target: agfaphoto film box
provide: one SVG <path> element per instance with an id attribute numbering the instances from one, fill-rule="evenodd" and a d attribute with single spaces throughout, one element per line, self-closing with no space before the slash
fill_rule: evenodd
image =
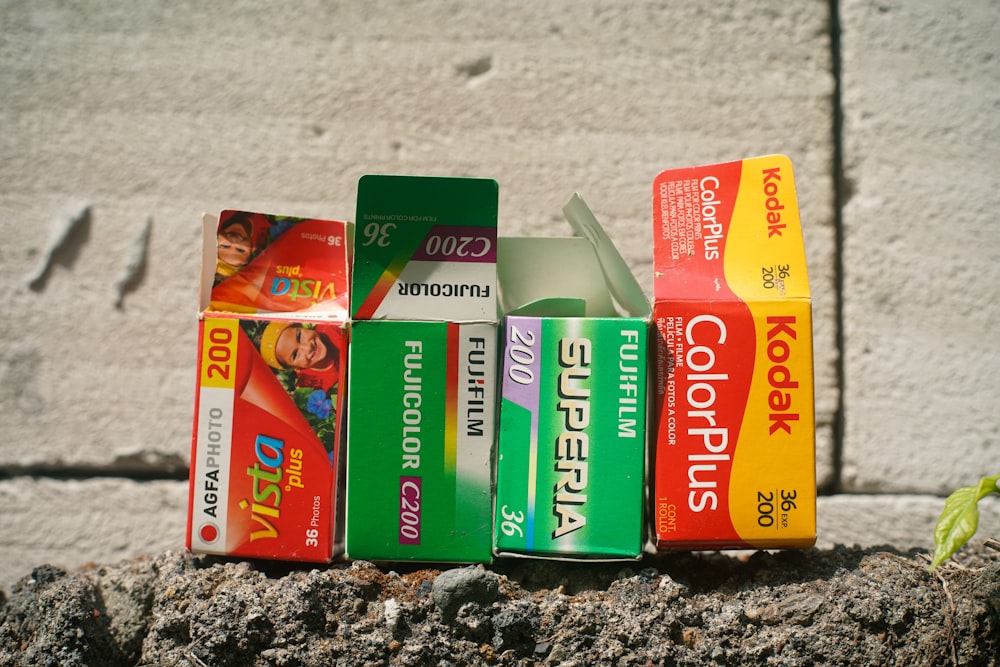
<path id="1" fill-rule="evenodd" d="M 295 218 L 225 210 L 218 219 L 205 215 L 201 314 L 199 318 L 198 373 L 192 449 L 187 545 L 193 551 L 212 554 L 327 563 L 341 550 L 336 502 L 342 434 L 343 386 L 347 349 L 348 261 L 346 223 L 334 221 Z"/>
<path id="2" fill-rule="evenodd" d="M 654 540 L 658 549 L 778 548 L 811 546 L 816 538 L 816 505 L 811 307 L 807 270 L 791 161 L 776 155 L 662 172 L 653 184 L 654 244 L 654 322 L 656 326 L 656 434 L 652 519 Z"/>

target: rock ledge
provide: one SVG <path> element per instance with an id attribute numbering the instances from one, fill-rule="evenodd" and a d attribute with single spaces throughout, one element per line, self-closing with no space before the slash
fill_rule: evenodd
<path id="1" fill-rule="evenodd" d="M 422 566 L 358 562 L 313 569 L 285 564 L 240 562 L 170 551 L 156 557 L 66 572 L 48 565 L 37 568 L 0 601 L 0 665 L 275 665 L 591 665 L 813 664 L 996 665 L 1000 654 L 1000 556 L 994 553 L 970 554 L 931 573 L 924 553 L 838 547 L 833 549 L 734 556 L 715 553 L 677 553 L 626 564 L 502 561 L 490 566 L 433 568 Z"/>

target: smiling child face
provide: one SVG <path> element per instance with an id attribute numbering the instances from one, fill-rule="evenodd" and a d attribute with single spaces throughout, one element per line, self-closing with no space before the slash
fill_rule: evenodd
<path id="1" fill-rule="evenodd" d="M 218 258 L 236 267 L 241 267 L 247 263 L 253 250 L 251 240 L 244 224 L 232 224 L 217 235 Z"/>
<path id="2" fill-rule="evenodd" d="M 329 364 L 332 351 L 329 342 L 319 333 L 315 330 L 292 325 L 282 332 L 275 343 L 275 354 L 279 362 L 287 368 L 300 369 L 306 369 L 324 367 Z"/>

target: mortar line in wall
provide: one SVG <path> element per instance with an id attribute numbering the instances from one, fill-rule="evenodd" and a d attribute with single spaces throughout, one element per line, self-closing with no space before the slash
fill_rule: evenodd
<path id="1" fill-rule="evenodd" d="M 838 493 L 843 491 L 843 456 L 846 418 L 845 401 L 844 287 L 844 245 L 843 208 L 847 194 L 844 173 L 844 155 L 843 126 L 841 29 L 839 0 L 830 0 L 830 27 L 831 65 L 834 82 L 832 101 L 832 128 L 833 150 L 832 159 L 834 204 L 833 209 L 834 241 L 834 324 L 837 353 L 835 365 L 835 374 L 838 391 L 832 426 L 832 479 L 829 492 Z"/>
<path id="2" fill-rule="evenodd" d="M 133 469 L 117 469 L 94 466 L 72 467 L 55 467 L 25 466 L 0 471 L 0 482 L 21 479 L 46 479 L 54 481 L 82 481 L 102 479 L 118 479 L 139 482 L 162 481 L 187 481 L 189 477 L 188 469 L 169 470 Z"/>

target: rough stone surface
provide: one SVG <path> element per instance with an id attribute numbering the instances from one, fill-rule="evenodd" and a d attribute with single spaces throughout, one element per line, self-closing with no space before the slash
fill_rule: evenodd
<path id="1" fill-rule="evenodd" d="M 446 618 L 453 617 L 464 604 L 471 603 L 482 605 L 491 603 L 495 601 L 499 592 L 499 588 L 496 576 L 481 567 L 466 568 L 446 570 L 435 578 L 432 589 L 432 594 L 434 603 Z"/>
<path id="2" fill-rule="evenodd" d="M 839 665 L 997 665 L 1000 656 L 1000 555 L 966 552 L 961 563 L 949 563 L 930 573 L 924 553 L 838 548 L 820 551 L 764 553 L 738 559 L 710 553 L 669 555 L 630 564 L 592 564 L 519 561 L 492 568 L 389 570 L 364 562 L 313 569 L 251 564 L 167 552 L 155 558 L 68 572 L 49 566 L 36 567 L 0 604 L 0 665 L 132 665 L 191 666 L 378 664 L 405 665 L 702 665 L 706 664 Z M 465 598 L 453 616 L 440 608 L 438 590 L 453 588 L 456 578 L 491 591 Z"/>
<path id="3" fill-rule="evenodd" d="M 105 563 L 183 548 L 188 490 L 187 481 L 138 482 L 108 479 L 58 481 L 45 479 L 19 478 L 0 481 L 0 505 L 8 509 L 4 525 L 8 538 L 0 544 L 0 591 L 9 590 L 19 579 L 43 562 L 69 571 L 91 563 Z M 925 496 L 839 494 L 818 499 L 818 547 L 831 548 L 838 543 L 863 547 L 890 544 L 900 549 L 933 549 L 933 529 L 943 507 L 944 499 Z M 979 503 L 979 529 L 970 544 L 980 546 L 988 537 L 1000 538 L 1000 497 L 988 497 Z M 38 503 L 46 509 L 40 514 L 34 511 Z M 100 497 L 99 505 L 90 501 Z"/>

